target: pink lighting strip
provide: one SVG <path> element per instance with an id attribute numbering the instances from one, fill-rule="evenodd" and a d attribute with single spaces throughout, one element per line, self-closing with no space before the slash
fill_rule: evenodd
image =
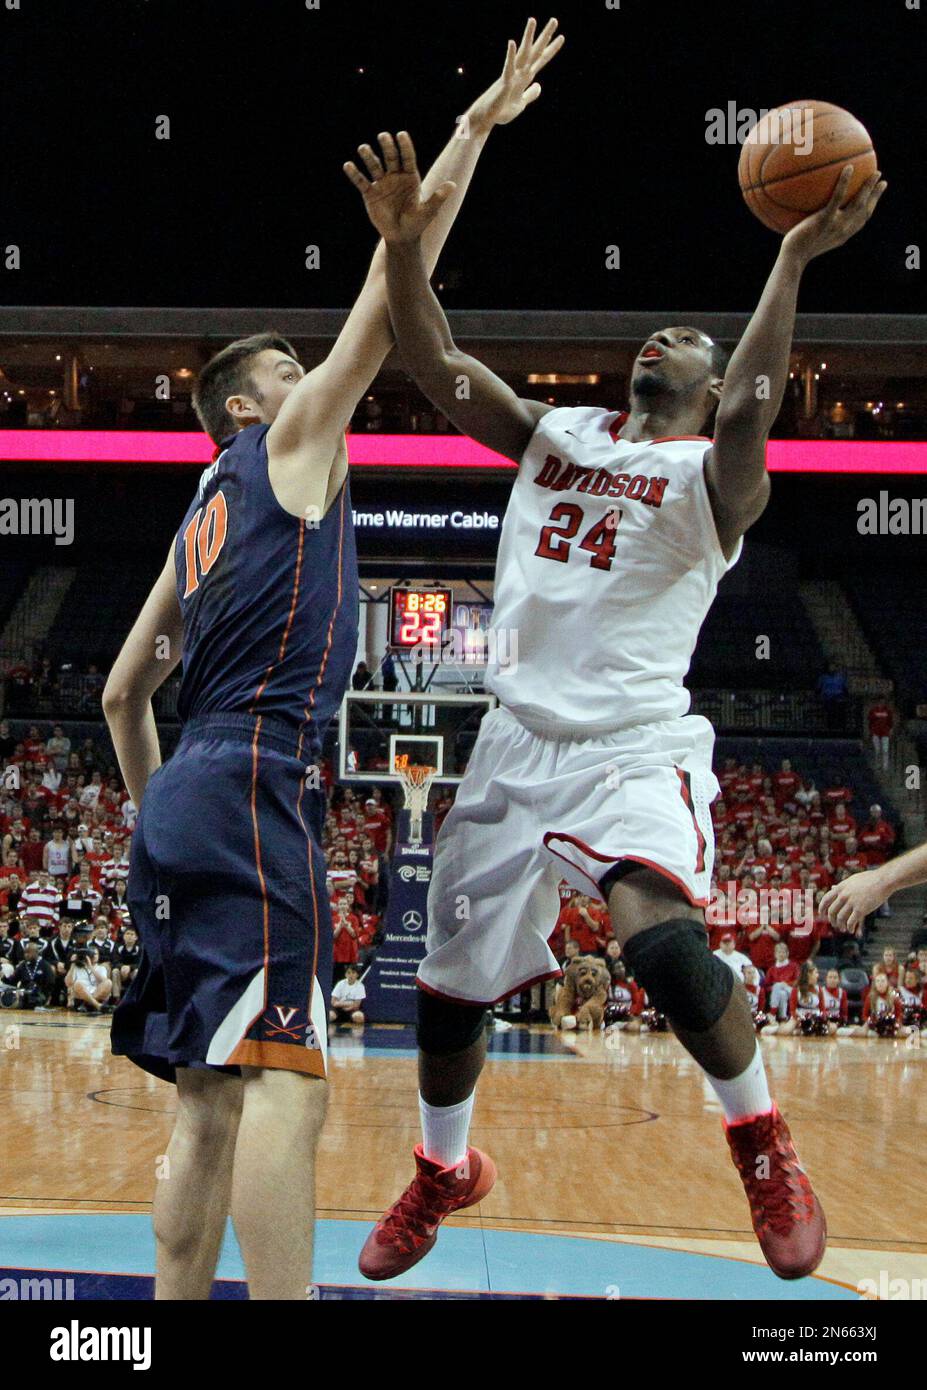
<path id="1" fill-rule="evenodd" d="M 0 460 L 8 462 L 78 462 L 133 465 L 206 465 L 212 460 L 213 446 L 203 434 L 191 432 L 0 430 Z M 768 465 L 771 472 L 843 474 L 927 474 L 927 441 L 886 442 L 774 440 L 769 443 Z M 514 463 L 465 437 L 453 435 L 408 435 L 352 434 L 347 441 L 353 467 L 383 467 L 391 469 L 514 469 Z"/>

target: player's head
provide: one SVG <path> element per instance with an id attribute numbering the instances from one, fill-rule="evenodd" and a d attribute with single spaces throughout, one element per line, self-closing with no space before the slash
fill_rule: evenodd
<path id="1" fill-rule="evenodd" d="M 708 421 L 720 398 L 728 359 L 727 354 L 709 335 L 698 329 L 689 327 L 672 327 L 653 332 L 635 359 L 630 388 L 632 402 L 636 409 L 653 411 L 659 403 L 663 409 L 699 407 L 703 421 Z"/>
<path id="2" fill-rule="evenodd" d="M 305 374 L 290 343 L 278 334 L 267 332 L 234 342 L 215 355 L 200 372 L 193 394 L 194 409 L 205 430 L 217 445 L 236 431 L 256 423 L 269 424 L 274 421 L 289 393 Z"/>

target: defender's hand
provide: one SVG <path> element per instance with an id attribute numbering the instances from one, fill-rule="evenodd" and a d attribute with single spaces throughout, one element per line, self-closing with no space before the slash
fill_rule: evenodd
<path id="1" fill-rule="evenodd" d="M 841 206 L 852 176 L 852 166 L 848 166 L 842 172 L 829 203 L 822 209 L 806 218 L 786 235 L 783 242 L 783 252 L 797 256 L 803 264 L 817 256 L 842 245 L 865 226 L 872 215 L 887 186 L 878 171 L 869 178 L 856 195 L 845 207 Z"/>
<path id="2" fill-rule="evenodd" d="M 494 125 L 510 123 L 541 95 L 541 86 L 536 80 L 537 75 L 553 58 L 566 41 L 562 34 L 555 37 L 558 24 L 557 19 L 550 19 L 540 34 L 536 34 L 536 19 L 528 19 L 521 41 L 517 48 L 513 40 L 508 43 L 506 59 L 502 74 L 470 107 L 467 114 L 471 127 L 488 130 Z"/>
<path id="3" fill-rule="evenodd" d="M 866 917 L 886 901 L 887 895 L 877 870 L 857 872 L 828 890 L 821 900 L 820 911 L 826 914 L 832 924 L 842 930 L 858 934 Z"/>
<path id="4" fill-rule="evenodd" d="M 370 145 L 361 145 L 358 152 L 365 165 L 370 177 L 366 178 L 351 160 L 342 167 L 350 181 L 361 192 L 368 215 L 375 228 L 386 242 L 410 242 L 419 238 L 456 186 L 452 181 L 444 181 L 427 201 L 421 196 L 421 180 L 417 166 L 414 146 L 408 133 L 402 130 L 396 138 L 385 132 L 379 135 L 382 163 Z"/>

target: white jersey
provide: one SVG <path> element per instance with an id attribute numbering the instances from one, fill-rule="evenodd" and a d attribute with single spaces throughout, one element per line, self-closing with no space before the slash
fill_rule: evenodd
<path id="1" fill-rule="evenodd" d="M 704 475 L 704 459 L 711 440 L 692 437 L 629 442 L 617 437 L 626 415 L 597 408 L 555 408 L 542 418 L 523 456 L 504 520 L 496 568 L 495 602 L 485 686 L 524 724 L 538 732 L 579 738 L 686 715 L 691 699 L 683 684 L 701 626 L 715 596 L 719 581 L 740 556 L 742 541 L 728 562 L 720 548 Z"/>
<path id="2" fill-rule="evenodd" d="M 70 875 L 70 845 L 65 841 L 60 842 L 48 841 L 47 848 L 48 872 L 54 877 L 60 877 Z"/>

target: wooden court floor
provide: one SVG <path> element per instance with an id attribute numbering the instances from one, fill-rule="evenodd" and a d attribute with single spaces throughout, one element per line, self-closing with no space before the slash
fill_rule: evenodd
<path id="1" fill-rule="evenodd" d="M 491 1153 L 500 1172 L 488 1199 L 453 1224 L 553 1236 L 566 1235 L 760 1262 L 743 1194 L 722 1137 L 719 1107 L 699 1071 L 670 1035 L 621 1037 L 610 1047 L 601 1035 L 555 1037 L 548 1028 L 532 1027 L 495 1037 L 476 1105 L 472 1142 Z M 854 1290 L 860 1279 L 927 1279 L 927 1217 L 923 1200 L 923 1157 L 927 1126 L 927 1049 L 892 1040 L 769 1039 L 762 1040 L 773 1092 L 787 1117 L 827 1214 L 831 1242 L 820 1276 Z M 158 1164 L 170 1135 L 174 1090 L 108 1053 L 108 1020 L 9 1012 L 0 1015 L 0 1216 L 28 1213 L 148 1213 Z M 379 1028 L 336 1036 L 331 1051 L 331 1106 L 319 1156 L 319 1218 L 367 1224 L 395 1197 L 411 1176 L 411 1150 L 418 1137 L 414 1055 L 410 1031 Z"/>

